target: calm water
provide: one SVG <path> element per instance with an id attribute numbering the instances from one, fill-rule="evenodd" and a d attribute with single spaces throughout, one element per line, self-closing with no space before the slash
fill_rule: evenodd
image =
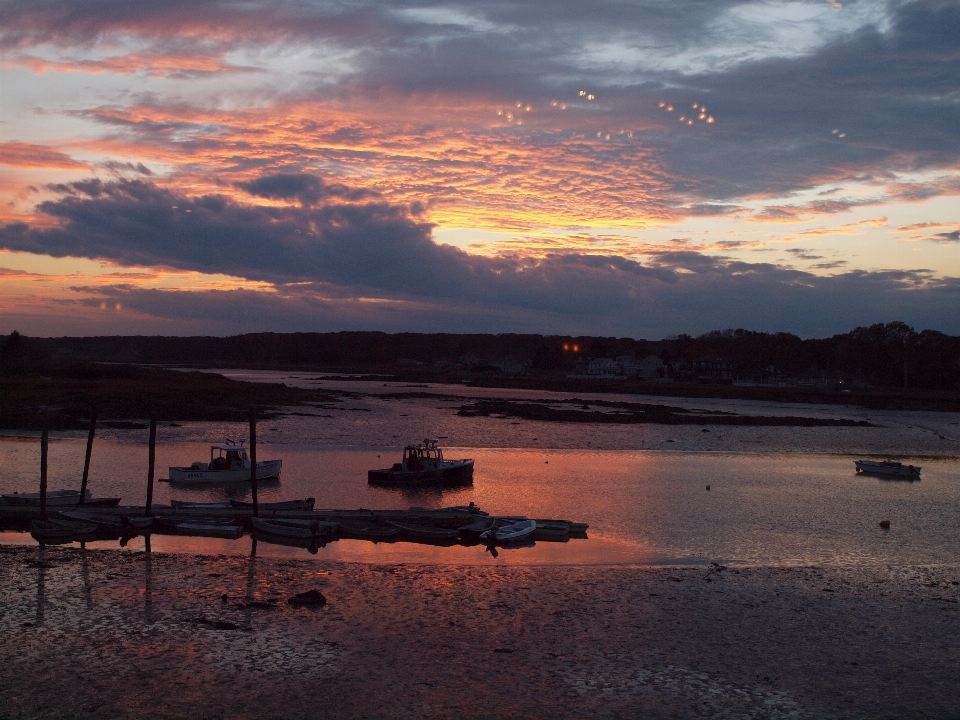
<path id="1" fill-rule="evenodd" d="M 317 507 L 346 508 L 440 507 L 474 502 L 489 513 L 570 519 L 590 523 L 590 539 L 504 551 L 496 561 L 477 547 L 436 548 L 406 543 L 336 542 L 321 549 L 317 557 L 375 562 L 510 563 L 694 563 L 713 561 L 758 564 L 955 564 L 960 556 L 960 476 L 958 414 L 878 412 L 848 408 L 655 398 L 655 402 L 752 414 L 868 418 L 881 428 L 779 428 L 675 426 L 623 426 L 537 423 L 506 418 L 465 418 L 455 415 L 462 395 L 560 400 L 565 395 L 536 391 L 505 391 L 442 386 L 412 388 L 380 381 L 333 382 L 313 375 L 256 374 L 256 378 L 367 393 L 430 392 L 435 398 L 400 399 L 363 395 L 262 422 L 258 427 L 258 457 L 283 459 L 282 481 L 261 490 L 263 500 L 316 497 Z M 446 456 L 476 458 L 474 487 L 453 491 L 412 493 L 368 487 L 365 471 L 397 462 L 402 444 L 426 436 L 441 437 Z M 90 484 L 96 496 L 122 495 L 125 503 L 144 502 L 147 456 L 146 431 L 102 430 L 94 447 Z M 167 466 L 208 458 L 210 444 L 248 435 L 243 424 L 190 423 L 183 426 L 159 426 L 156 476 L 165 478 Z M 0 491 L 36 490 L 40 447 L 36 436 L 0 437 Z M 79 486 L 86 433 L 58 433 L 52 439 L 49 456 L 50 488 Z M 890 454 L 923 466 L 922 481 L 893 481 L 855 475 L 853 458 Z M 159 537 L 153 541 L 154 550 L 248 553 L 249 539 L 235 542 Z M 208 500 L 250 496 L 243 486 L 198 490 L 159 483 L 154 502 L 166 503 L 171 499 Z M 260 544 L 260 554 L 307 553 Z M 25 542 L 27 535 L 6 533 L 0 540 Z M 877 526 L 883 518 L 891 521 L 890 531 Z M 577 395 L 586 402 L 603 396 Z"/>

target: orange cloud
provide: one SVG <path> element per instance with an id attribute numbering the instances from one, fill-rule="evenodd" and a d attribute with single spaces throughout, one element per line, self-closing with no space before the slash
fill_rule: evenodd
<path id="1" fill-rule="evenodd" d="M 63 153 L 46 146 L 15 142 L 0 143 L 0 164 L 17 167 L 36 168 L 54 168 L 77 169 L 90 168 L 89 164 L 80 162 Z"/>

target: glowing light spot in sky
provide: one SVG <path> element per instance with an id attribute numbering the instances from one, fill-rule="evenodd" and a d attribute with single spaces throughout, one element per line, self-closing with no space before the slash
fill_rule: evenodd
<path id="1" fill-rule="evenodd" d="M 660 108 L 664 108 L 666 104 L 666 103 L 662 101 L 658 103 Z"/>
<path id="2" fill-rule="evenodd" d="M 527 105 L 525 107 L 525 111 L 527 112 L 531 111 L 532 107 L 533 106 Z"/>
<path id="3" fill-rule="evenodd" d="M 691 109 L 697 109 L 699 105 L 698 103 L 693 103 L 691 107 L 693 108 Z"/>
<path id="4" fill-rule="evenodd" d="M 712 124 L 716 121 L 715 120 L 713 116 L 709 116 L 706 121 L 708 124 Z"/>
<path id="5" fill-rule="evenodd" d="M 667 106 L 667 112 L 672 112 L 674 109 L 675 108 L 671 105 Z"/>
<path id="6" fill-rule="evenodd" d="M 582 97 L 586 95 L 587 94 L 585 90 L 581 90 L 580 92 L 579 90 L 579 96 Z"/>
<path id="7" fill-rule="evenodd" d="M 684 122 L 686 120 L 685 116 L 680 116 L 679 119 L 680 122 Z"/>
<path id="8" fill-rule="evenodd" d="M 591 101 L 595 99 L 595 95 L 591 94 L 590 93 L 587 97 L 587 99 Z"/>
<path id="9" fill-rule="evenodd" d="M 692 120 L 688 120 L 687 123 L 689 125 L 693 125 L 694 123 L 694 121 Z"/>
<path id="10" fill-rule="evenodd" d="M 553 107 L 557 107 L 558 103 L 555 100 L 551 102 L 551 106 Z"/>
<path id="11" fill-rule="evenodd" d="M 521 102 L 517 102 L 516 105 L 517 108 L 521 108 L 522 107 L 522 103 Z"/>

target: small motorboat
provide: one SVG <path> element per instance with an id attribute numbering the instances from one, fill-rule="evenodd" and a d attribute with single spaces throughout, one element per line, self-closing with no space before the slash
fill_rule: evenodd
<path id="1" fill-rule="evenodd" d="M 368 484 L 391 487 L 443 486 L 458 486 L 471 484 L 473 479 L 474 459 L 445 460 L 442 451 L 438 446 L 438 440 L 427 438 L 417 445 L 409 445 L 404 448 L 402 460 L 390 468 L 368 471 Z"/>
<path id="2" fill-rule="evenodd" d="M 883 475 L 902 476 L 911 476 L 915 477 L 920 475 L 921 467 L 912 465 L 905 465 L 900 462 L 892 461 L 885 461 L 855 460 L 856 473 L 863 473 Z"/>
<path id="3" fill-rule="evenodd" d="M 513 521 L 511 518 L 508 523 L 502 525 L 499 523 L 492 528 L 481 533 L 479 537 L 481 541 L 490 544 L 495 544 L 502 545 L 521 542 L 532 536 L 536 530 L 537 524 L 535 520 L 529 520 Z"/>
<path id="4" fill-rule="evenodd" d="M 211 446 L 209 463 L 195 462 L 189 467 L 169 467 L 169 481 L 175 483 L 189 483 L 194 484 L 239 482 L 250 481 L 251 466 L 247 448 L 228 439 L 226 444 Z M 274 479 L 280 476 L 282 460 L 257 461 L 257 481 Z"/>

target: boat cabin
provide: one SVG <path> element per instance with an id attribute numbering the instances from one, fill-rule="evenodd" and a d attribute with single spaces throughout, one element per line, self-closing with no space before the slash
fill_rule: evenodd
<path id="1" fill-rule="evenodd" d="M 210 461 L 206 469 L 201 467 L 202 463 L 193 463 L 192 469 L 197 470 L 234 470 L 249 469 L 250 463 L 247 454 L 247 448 L 241 445 L 231 444 L 227 445 L 221 445 L 211 446 L 211 452 Z"/>
<path id="2" fill-rule="evenodd" d="M 438 439 L 425 439 L 418 445 L 409 445 L 405 448 L 401 468 L 405 471 L 412 472 L 439 468 L 443 463 L 442 451 L 438 446 Z"/>

